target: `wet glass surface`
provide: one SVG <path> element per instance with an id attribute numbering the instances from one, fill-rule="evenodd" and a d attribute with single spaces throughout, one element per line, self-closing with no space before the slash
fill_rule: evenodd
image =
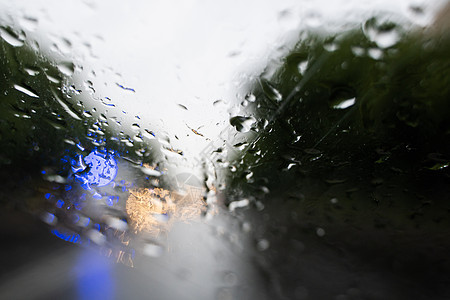
<path id="1" fill-rule="evenodd" d="M 180 1 L 176 3 L 136 1 L 24 1 L 0 1 L 0 191 L 2 244 L 0 298 L 11 299 L 450 299 L 449 230 L 450 71 L 449 6 L 446 1 L 342 1 L 228 2 Z"/>

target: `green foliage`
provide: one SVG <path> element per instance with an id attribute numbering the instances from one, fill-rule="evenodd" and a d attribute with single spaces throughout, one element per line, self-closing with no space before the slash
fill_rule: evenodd
<path id="1" fill-rule="evenodd" d="M 321 32 L 304 32 L 301 40 L 283 60 L 281 67 L 272 76 L 262 75 L 253 92 L 257 100 L 250 110 L 260 122 L 258 136 L 237 163 L 243 178 L 251 170 L 256 178 L 271 178 L 271 186 L 292 181 L 293 172 L 284 170 L 291 162 L 300 166 L 303 171 L 313 169 L 315 173 L 328 172 L 341 164 L 359 163 L 362 168 L 374 169 L 374 161 L 384 161 L 379 153 L 389 153 L 400 158 L 397 162 L 405 166 L 411 172 L 428 168 L 427 154 L 434 152 L 447 154 L 450 149 L 450 51 L 450 39 L 427 35 L 420 32 L 406 34 L 401 26 L 393 23 L 381 23 L 377 29 L 379 35 L 397 33 L 398 42 L 381 48 L 368 30 L 378 21 L 374 18 L 369 20 L 362 27 L 333 35 Z M 242 179 L 236 178 L 234 182 L 241 185 Z"/>

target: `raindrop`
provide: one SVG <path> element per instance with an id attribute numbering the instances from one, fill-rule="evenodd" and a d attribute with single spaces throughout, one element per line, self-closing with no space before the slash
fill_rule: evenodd
<path id="1" fill-rule="evenodd" d="M 312 28 L 319 27 L 322 23 L 322 17 L 319 13 L 315 12 L 311 12 L 305 17 L 304 21 L 307 26 Z"/>
<path id="2" fill-rule="evenodd" d="M 332 104 L 332 108 L 335 109 L 345 109 L 354 105 L 356 100 L 356 98 L 351 98 L 349 99 L 345 99 L 337 101 L 336 101 Z"/>
<path id="3" fill-rule="evenodd" d="M 323 237 L 325 234 L 325 230 L 322 228 L 318 228 L 316 229 L 316 233 L 319 237 Z"/>
<path id="4" fill-rule="evenodd" d="M 133 137 L 133 141 L 138 142 L 144 142 L 142 136 L 140 135 L 136 135 Z"/>
<path id="5" fill-rule="evenodd" d="M 41 220 L 50 225 L 55 225 L 57 222 L 57 218 L 54 214 L 47 212 L 46 212 L 41 215 Z"/>
<path id="6" fill-rule="evenodd" d="M 0 36 L 9 44 L 14 47 L 20 47 L 24 45 L 24 37 L 23 35 L 19 35 L 15 33 L 9 29 L 4 28 L 0 27 Z"/>
<path id="7" fill-rule="evenodd" d="M 126 91 L 136 92 L 135 91 L 135 89 L 128 87 L 122 85 L 118 83 L 116 83 L 117 86 Z"/>
<path id="8" fill-rule="evenodd" d="M 155 139 L 155 134 L 151 131 L 147 129 L 144 129 L 144 137 L 145 137 L 149 139 Z"/>
<path id="9" fill-rule="evenodd" d="M 71 62 L 62 62 L 58 64 L 58 68 L 62 74 L 69 76 L 73 75 L 73 74 L 75 70 L 75 65 Z"/>
<path id="10" fill-rule="evenodd" d="M 145 174 L 149 176 L 152 176 L 157 177 L 161 176 L 161 172 L 160 172 L 157 170 L 151 168 L 145 167 L 141 167 L 141 171 Z"/>
<path id="11" fill-rule="evenodd" d="M 345 177 L 344 179 L 338 178 L 334 179 L 326 179 L 325 182 L 327 182 L 329 184 L 340 184 L 345 182 L 346 181 Z"/>
<path id="12" fill-rule="evenodd" d="M 90 229 L 87 233 L 87 237 L 96 244 L 99 245 L 103 245 L 106 241 L 106 237 L 100 232 L 94 229 Z"/>
<path id="13" fill-rule="evenodd" d="M 270 245 L 269 241 L 266 239 L 262 239 L 258 241 L 256 247 L 259 251 L 264 251 L 268 249 Z"/>
<path id="14" fill-rule="evenodd" d="M 250 202 L 248 199 L 242 199 L 244 200 L 234 201 L 229 204 L 229 209 L 230 211 L 234 211 L 237 208 L 243 208 L 248 206 Z"/>
<path id="15" fill-rule="evenodd" d="M 325 43 L 327 44 L 323 44 L 325 45 L 323 46 L 325 50 L 329 52 L 333 52 L 337 50 L 338 49 L 338 45 L 335 43 Z"/>
<path id="16" fill-rule="evenodd" d="M 360 47 L 355 47 L 357 46 L 353 47 L 352 46 L 351 50 L 354 55 L 359 57 L 364 55 L 365 51 L 364 48 Z"/>
<path id="17" fill-rule="evenodd" d="M 308 61 L 303 61 L 299 63 L 298 66 L 298 70 L 301 75 L 305 75 L 304 74 L 308 66 Z"/>
<path id="18" fill-rule="evenodd" d="M 144 245 L 142 251 L 144 255 L 152 257 L 159 257 L 163 254 L 163 250 L 162 246 L 154 244 L 155 243 L 148 243 Z"/>
<path id="19" fill-rule="evenodd" d="M 24 16 L 20 21 L 20 25 L 25 29 L 29 31 L 35 31 L 37 27 L 38 23 L 38 20 L 35 18 L 28 16 Z"/>
<path id="20" fill-rule="evenodd" d="M 264 93 L 268 98 L 274 101 L 279 102 L 282 100 L 282 94 L 274 87 L 268 82 L 265 80 L 260 82 Z"/>
<path id="21" fill-rule="evenodd" d="M 394 46 L 398 42 L 400 38 L 400 34 L 397 26 L 393 23 L 388 21 L 384 21 L 377 18 L 372 18 L 363 25 L 363 29 L 364 33 L 369 40 L 376 43 L 378 47 L 385 49 Z"/>
<path id="22" fill-rule="evenodd" d="M 14 87 L 17 90 L 31 97 L 35 98 L 39 98 L 39 96 L 28 87 L 26 88 L 22 86 L 15 84 Z"/>
<path id="23" fill-rule="evenodd" d="M 82 114 L 83 116 L 88 118 L 92 117 L 92 113 L 89 111 L 84 111 Z"/>
<path id="24" fill-rule="evenodd" d="M 213 106 L 217 106 L 225 103 L 224 102 L 223 100 L 217 100 L 213 102 Z"/>
<path id="25" fill-rule="evenodd" d="M 237 131 L 244 133 L 250 131 L 251 128 L 256 122 L 255 118 L 251 117 L 237 116 L 234 117 L 230 119 L 230 124 L 234 127 L 235 127 Z"/>
<path id="26" fill-rule="evenodd" d="M 105 223 L 110 227 L 114 229 L 116 229 L 120 231 L 126 231 L 128 227 L 128 224 L 124 221 L 116 217 L 115 217 L 110 216 L 106 218 L 106 222 Z"/>
<path id="27" fill-rule="evenodd" d="M 234 145 L 232 146 L 238 149 L 238 150 L 242 150 L 249 144 L 246 142 L 240 142 L 242 143 L 238 143 Z"/>
<path id="28" fill-rule="evenodd" d="M 58 84 L 62 81 L 60 79 L 55 77 L 48 74 L 45 74 L 47 78 L 49 81 L 54 83 Z"/>
<path id="29" fill-rule="evenodd" d="M 39 74 L 40 72 L 37 68 L 29 67 L 25 67 L 24 70 L 27 74 L 31 76 L 35 76 Z"/>
<path id="30" fill-rule="evenodd" d="M 64 38 L 63 38 L 59 44 L 59 49 L 60 49 L 62 53 L 70 53 L 72 47 L 72 43 L 68 40 Z"/>
<path id="31" fill-rule="evenodd" d="M 250 223 L 248 222 L 244 222 L 242 225 L 242 231 L 246 233 L 249 233 L 252 229 L 252 227 Z"/>
<path id="32" fill-rule="evenodd" d="M 377 60 L 381 59 L 383 55 L 383 51 L 377 48 L 370 48 L 368 51 L 368 55 L 375 60 Z"/>
<path id="33" fill-rule="evenodd" d="M 61 99 L 53 88 L 51 90 L 56 100 L 66 112 L 68 114 L 73 118 L 77 120 L 82 120 L 78 113 L 71 108 L 70 108 L 68 104 L 67 104 Z"/>
<path id="34" fill-rule="evenodd" d="M 304 151 L 306 154 L 310 154 L 315 155 L 321 154 L 321 151 L 317 149 L 311 148 L 307 148 L 309 149 L 304 149 Z"/>
<path id="35" fill-rule="evenodd" d="M 256 100 L 256 96 L 254 94 L 250 93 L 249 93 L 245 95 L 245 100 L 249 102 L 255 102 Z"/>
<path id="36" fill-rule="evenodd" d="M 133 141 L 129 139 L 125 139 L 124 142 L 127 147 L 134 147 L 134 143 Z"/>

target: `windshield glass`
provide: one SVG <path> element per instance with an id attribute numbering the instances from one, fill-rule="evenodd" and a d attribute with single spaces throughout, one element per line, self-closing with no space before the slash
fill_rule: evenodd
<path id="1" fill-rule="evenodd" d="M 444 299 L 450 296 L 448 259 L 449 194 L 450 72 L 449 6 L 446 1 L 251 1 L 69 1 L 16 1 L 0 1 L 0 161 L 3 249 L 0 298 L 11 299 L 53 298 L 76 299 L 175 299 Z"/>

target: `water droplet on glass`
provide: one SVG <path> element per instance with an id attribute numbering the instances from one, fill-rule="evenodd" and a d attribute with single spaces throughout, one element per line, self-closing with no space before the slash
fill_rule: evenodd
<path id="1" fill-rule="evenodd" d="M 381 20 L 378 18 L 372 18 L 366 22 L 363 26 L 363 30 L 367 38 L 372 41 L 376 43 L 378 47 L 385 49 L 394 46 L 398 42 L 400 38 L 400 34 L 397 26 L 393 23 L 386 21 Z"/>
<path id="2" fill-rule="evenodd" d="M 240 142 L 242 143 L 238 143 L 234 145 L 232 146 L 238 149 L 238 150 L 242 150 L 249 144 L 246 142 Z"/>
<path id="3" fill-rule="evenodd" d="M 234 211 L 237 208 L 242 208 L 247 207 L 250 203 L 251 202 L 247 199 L 243 199 L 243 200 L 234 201 L 229 204 L 229 209 L 230 211 Z"/>
<path id="4" fill-rule="evenodd" d="M 62 62 L 58 64 L 58 68 L 62 74 L 69 76 L 73 75 L 73 74 L 75 70 L 75 65 L 71 62 Z"/>
<path id="5" fill-rule="evenodd" d="M 20 47 L 24 45 L 24 38 L 25 38 L 24 34 L 19 35 L 19 34 L 14 33 L 12 30 L 1 27 L 0 28 L 0 36 L 9 44 L 14 47 Z"/>
<path id="6" fill-rule="evenodd" d="M 46 212 L 41 215 L 41 220 L 50 225 L 55 225 L 57 222 L 57 218 L 54 214 L 47 212 Z"/>
<path id="7" fill-rule="evenodd" d="M 255 118 L 251 117 L 237 116 L 230 119 L 230 124 L 234 127 L 235 127 L 237 131 L 244 133 L 250 131 L 251 128 L 256 122 Z"/>
<path id="8" fill-rule="evenodd" d="M 262 80 L 261 83 L 262 88 L 265 95 L 265 96 L 274 101 L 279 102 L 282 100 L 282 94 L 273 86 L 267 81 L 266 80 Z"/>
<path id="9" fill-rule="evenodd" d="M 372 59 L 376 60 L 380 60 L 383 56 L 383 51 L 381 49 L 375 48 L 371 48 L 368 50 L 368 54 Z"/>
<path id="10" fill-rule="evenodd" d="M 60 79 L 50 75 L 49 74 L 45 74 L 48 80 L 53 83 L 59 84 L 61 81 Z"/>
<path id="11" fill-rule="evenodd" d="M 256 96 L 254 94 L 250 93 L 249 93 L 245 95 L 245 100 L 247 100 L 249 102 L 255 102 L 256 100 Z"/>
<path id="12" fill-rule="evenodd" d="M 309 149 L 304 149 L 304 152 L 307 154 L 317 155 L 323 153 L 320 150 L 312 148 L 307 148 Z"/>
<path id="13" fill-rule="evenodd" d="M 268 249 L 270 245 L 269 241 L 266 239 L 262 239 L 258 241 L 256 246 L 257 250 L 262 251 L 264 251 Z"/>
<path id="14" fill-rule="evenodd" d="M 60 98 L 58 94 L 52 87 L 51 90 L 56 100 L 66 112 L 67 114 L 76 120 L 82 120 L 81 118 L 76 111 L 69 106 L 69 104 L 68 104 Z"/>
<path id="15" fill-rule="evenodd" d="M 335 43 L 325 43 L 327 44 L 323 44 L 325 45 L 323 46 L 325 50 L 329 52 L 333 52 L 337 50 L 338 49 L 338 45 Z"/>
<path id="16" fill-rule="evenodd" d="M 106 223 L 108 227 L 118 230 L 123 232 L 127 230 L 128 226 L 128 224 L 124 221 L 116 217 L 115 217 L 110 216 L 106 217 L 105 223 Z"/>
<path id="17" fill-rule="evenodd" d="M 364 55 L 365 51 L 365 49 L 361 47 L 358 47 L 354 46 L 356 47 L 351 47 L 351 50 L 354 55 L 359 57 Z"/>
<path id="18" fill-rule="evenodd" d="M 133 141 L 136 142 L 143 142 L 143 139 L 141 135 L 136 135 L 133 137 Z"/>
<path id="19" fill-rule="evenodd" d="M 102 233 L 97 230 L 94 229 L 90 229 L 87 233 L 87 237 L 93 242 L 98 245 L 102 245 L 106 242 L 106 238 Z"/>
<path id="20" fill-rule="evenodd" d="M 311 12 L 305 17 L 304 21 L 307 26 L 313 28 L 318 27 L 322 25 L 322 16 L 317 12 Z"/>
<path id="21" fill-rule="evenodd" d="M 39 69 L 31 67 L 25 67 L 24 70 L 27 74 L 31 76 L 35 76 L 39 74 L 40 73 Z"/>
<path id="22" fill-rule="evenodd" d="M 93 116 L 91 112 L 89 111 L 84 111 L 82 114 L 83 116 L 87 118 L 91 118 Z"/>
<path id="23" fill-rule="evenodd" d="M 26 30 L 31 31 L 35 31 L 37 27 L 38 23 L 38 19 L 35 18 L 30 16 L 24 16 L 19 21 L 21 26 Z"/>
<path id="24" fill-rule="evenodd" d="M 164 251 L 162 246 L 149 242 L 144 245 L 142 249 L 143 254 L 150 257 L 161 257 Z"/>
<path id="25" fill-rule="evenodd" d="M 319 237 L 323 237 L 325 234 L 325 230 L 322 228 L 318 228 L 316 229 L 316 233 Z"/>
<path id="26" fill-rule="evenodd" d="M 349 99 L 345 99 L 336 101 L 333 103 L 332 104 L 332 108 L 337 109 L 345 109 L 354 105 L 356 100 L 356 98 L 351 98 Z"/>
<path id="27" fill-rule="evenodd" d="M 31 88 L 28 87 L 26 88 L 22 86 L 15 84 L 14 87 L 17 90 L 31 97 L 35 98 L 39 98 L 39 97 L 36 92 L 31 91 Z"/>
<path id="28" fill-rule="evenodd" d="M 303 61 L 299 63 L 298 66 L 298 70 L 301 75 L 305 75 L 304 74 L 308 66 L 308 61 Z"/>
<path id="29" fill-rule="evenodd" d="M 161 176 L 161 172 L 159 172 L 159 171 L 149 167 L 141 167 L 141 171 L 145 174 L 149 176 L 152 176 L 157 177 Z"/>

